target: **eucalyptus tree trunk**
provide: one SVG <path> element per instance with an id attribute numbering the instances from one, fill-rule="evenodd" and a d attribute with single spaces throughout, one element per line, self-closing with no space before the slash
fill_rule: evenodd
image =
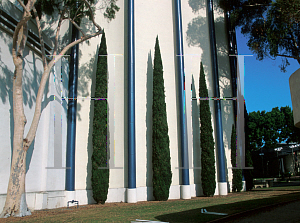
<path id="1" fill-rule="evenodd" d="M 94 16 L 91 5 L 86 0 L 82 0 L 91 16 L 90 19 L 97 30 L 96 32 L 88 34 L 83 32 L 79 26 L 72 18 L 64 16 L 69 8 L 65 7 L 60 13 L 58 25 L 56 29 L 55 42 L 53 52 L 54 57 L 52 59 L 48 64 L 46 57 L 44 43 L 42 35 L 42 30 L 37 11 L 34 6 L 36 0 L 28 0 L 26 7 L 22 1 L 23 0 L 18 0 L 19 4 L 23 7 L 24 11 L 23 17 L 17 25 L 14 32 L 13 37 L 12 55 L 15 68 L 13 80 L 13 114 L 14 124 L 13 147 L 12 161 L 5 205 L 1 214 L 0 213 L 0 218 L 12 216 L 19 217 L 30 215 L 31 213 L 27 206 L 26 200 L 25 189 L 26 163 L 26 159 L 27 151 L 35 137 L 41 114 L 41 105 L 46 84 L 49 78 L 50 71 L 54 65 L 69 49 L 78 44 L 103 33 L 103 29 L 95 22 Z M 28 22 L 31 18 L 31 12 L 34 12 L 38 30 L 41 47 L 41 53 L 44 69 L 37 94 L 34 115 L 28 132 L 26 136 L 24 135 L 24 131 L 27 120 L 25 116 L 23 104 L 23 91 L 22 87 L 23 69 L 23 53 L 26 45 L 28 33 Z M 75 27 L 81 31 L 82 37 L 79 39 L 70 43 L 66 46 L 58 53 L 59 34 L 62 23 L 64 20 L 68 20 L 75 25 Z"/>
<path id="2" fill-rule="evenodd" d="M 6 200 L 5 205 L 1 214 L 0 217 L 16 216 L 20 217 L 31 214 L 30 210 L 27 207 L 25 192 L 26 159 L 27 151 L 28 149 L 26 141 L 23 137 L 24 137 L 24 129 L 27 121 L 24 113 L 23 100 L 22 80 L 23 74 L 23 61 L 22 56 L 24 48 L 26 43 L 27 35 L 27 24 L 25 23 L 22 27 L 19 32 L 18 39 L 17 43 L 19 46 L 18 54 L 13 53 L 13 58 L 15 66 L 14 76 L 13 83 L 13 111 L 14 125 L 13 146 L 13 150 L 11 166 L 11 171 L 9 180 Z"/>

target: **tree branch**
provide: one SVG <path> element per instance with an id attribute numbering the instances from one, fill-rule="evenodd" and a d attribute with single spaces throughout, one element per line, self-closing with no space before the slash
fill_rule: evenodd
<path id="1" fill-rule="evenodd" d="M 34 5 L 35 4 L 37 0 L 28 0 L 28 2 L 26 6 L 26 11 L 29 12 L 33 9 Z M 21 0 L 17 0 L 19 1 Z"/>
<path id="2" fill-rule="evenodd" d="M 20 0 L 18 0 L 19 3 L 22 7 L 27 13 L 30 13 L 30 11 L 28 11 L 26 7 L 22 1 Z"/>
<path id="3" fill-rule="evenodd" d="M 272 5 L 268 4 L 262 4 L 256 3 L 252 5 L 243 5 L 246 6 L 252 7 L 255 6 L 269 6 L 269 7 Z"/>
<path id="4" fill-rule="evenodd" d="M 73 17 L 74 22 L 75 20 L 78 15 L 77 14 L 81 6 L 82 5 L 78 6 L 76 11 L 75 14 L 74 19 Z M 77 3 L 76 4 L 77 6 Z"/>
<path id="5" fill-rule="evenodd" d="M 98 31 L 92 34 L 88 35 L 86 35 L 75 41 L 69 44 L 61 51 L 59 55 L 53 57 L 53 58 L 49 63 L 42 76 L 39 89 L 37 94 L 36 101 L 36 106 L 34 116 L 29 130 L 24 142 L 23 147 L 25 150 L 28 149 L 32 142 L 35 136 L 39 121 L 41 113 L 41 105 L 45 87 L 48 79 L 49 77 L 50 72 L 56 61 L 60 60 L 63 55 L 72 47 L 78 44 L 91 38 L 99 35 L 103 33 L 103 30 L 97 23 Z"/>
<path id="6" fill-rule="evenodd" d="M 18 45 L 18 39 L 21 32 L 23 37 L 23 32 L 22 34 L 21 30 L 26 23 L 30 20 L 31 16 L 31 14 L 29 12 L 25 11 L 23 17 L 17 25 L 14 32 L 13 37 L 13 42 L 12 53 L 13 59 L 15 66 L 18 63 L 17 58 L 18 58 L 17 51 L 17 49 L 19 54 L 21 52 L 18 50 L 20 43 Z M 21 41 L 23 38 L 22 36 L 22 38 Z"/>
<path id="7" fill-rule="evenodd" d="M 90 5 L 87 1 L 88 0 L 81 0 L 85 2 L 91 14 L 92 21 L 94 25 L 99 29 L 97 30 L 102 30 L 100 26 L 96 23 L 94 18 L 94 14 Z"/>
<path id="8" fill-rule="evenodd" d="M 42 34 L 42 31 L 39 18 L 36 10 L 34 6 L 33 9 L 33 10 L 36 20 L 38 31 L 41 47 L 42 58 L 44 71 L 45 71 L 47 64 L 47 62 L 45 54 L 45 49 L 44 42 Z"/>
<path id="9" fill-rule="evenodd" d="M 22 32 L 20 32 L 18 38 L 20 42 L 18 44 L 18 51 L 17 55 L 22 57 L 23 56 L 23 52 L 25 48 L 27 40 L 28 32 L 28 25 L 29 24 L 25 23 L 22 28 Z"/>
<path id="10" fill-rule="evenodd" d="M 57 29 L 56 31 L 55 42 L 53 53 L 53 55 L 56 55 L 58 47 L 58 42 L 59 34 L 62 22 L 64 19 L 64 14 L 66 10 L 66 8 L 65 8 L 61 11 L 60 16 L 60 17 Z"/>
<path id="11" fill-rule="evenodd" d="M 67 19 L 81 32 L 84 37 L 87 35 L 82 31 L 82 30 L 73 19 L 69 18 Z"/>
<path id="12" fill-rule="evenodd" d="M 300 59 L 300 57 L 289 56 L 287 55 L 277 54 L 277 56 L 285 57 L 295 59 L 297 60 Z"/>

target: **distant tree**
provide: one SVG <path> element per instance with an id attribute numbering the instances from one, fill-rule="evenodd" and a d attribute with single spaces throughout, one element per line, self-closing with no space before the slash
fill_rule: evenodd
<path id="1" fill-rule="evenodd" d="M 95 0 L 63 0 L 59 1 L 55 0 L 17 0 L 23 11 L 22 17 L 17 24 L 14 31 L 12 39 L 12 58 L 15 68 L 13 79 L 13 113 L 14 129 L 12 159 L 6 199 L 2 213 L 0 214 L 0 218 L 12 216 L 20 217 L 32 214 L 27 206 L 25 191 L 26 161 L 27 152 L 35 137 L 41 115 L 42 105 L 46 84 L 49 79 L 49 75 L 55 63 L 61 59 L 72 47 L 89 39 L 102 34 L 103 30 L 97 23 L 94 18 Z M 24 112 L 23 85 L 22 81 L 25 75 L 24 70 L 24 52 L 27 42 L 29 22 L 33 17 L 36 23 L 41 47 L 41 59 L 43 66 L 43 72 L 36 97 L 35 107 L 32 122 L 28 123 Z M 42 32 L 44 31 L 41 25 L 41 20 L 49 17 L 42 17 L 43 14 L 51 15 L 57 22 L 53 31 L 54 40 L 52 52 L 51 53 L 52 57 L 48 60 L 46 54 Z M 66 47 L 59 37 L 61 26 L 65 20 L 73 24 L 74 28 L 79 30 L 81 34 L 81 38 L 72 42 L 67 42 Z M 115 4 L 117 0 L 103 0 L 105 12 L 104 16 L 110 20 L 115 17 L 115 13 L 120 8 Z M 91 26 L 86 33 L 80 26 L 80 23 L 83 18 L 88 18 Z M 24 135 L 25 125 L 30 123 L 30 127 L 27 135 Z"/>
<path id="2" fill-rule="evenodd" d="M 237 140 L 236 131 L 233 123 L 232 127 L 231 142 L 231 161 L 232 167 L 238 167 L 238 162 L 240 162 L 240 156 L 237 152 Z M 242 169 L 232 169 L 233 178 L 232 181 L 232 191 L 235 192 L 239 192 L 241 191 L 243 186 L 242 179 Z"/>
<path id="3" fill-rule="evenodd" d="M 300 142 L 300 130 L 295 127 L 293 121 L 293 114 L 291 108 L 288 106 L 279 108 L 277 107 L 273 108 L 270 112 L 262 111 L 258 111 L 249 113 L 248 119 L 248 123 L 247 127 L 249 128 L 249 144 L 250 150 L 256 150 L 263 147 L 267 149 L 271 149 L 276 148 L 277 144 L 283 142 L 288 142 L 286 143 L 295 142 Z"/>
<path id="4" fill-rule="evenodd" d="M 247 44 L 251 51 L 256 54 L 258 59 L 262 61 L 265 57 L 269 57 L 273 59 L 279 56 L 282 57 L 282 63 L 280 66 L 281 70 L 285 72 L 285 68 L 289 65 L 287 58 L 294 58 L 300 65 L 300 57 L 299 34 L 300 30 L 299 28 L 300 16 L 299 12 L 300 4 L 300 0 L 224 0 L 220 0 L 220 6 L 225 10 L 230 12 L 232 25 L 236 27 L 241 27 L 241 31 L 245 36 L 250 37 Z"/>
<path id="5" fill-rule="evenodd" d="M 94 100 L 94 107 L 93 130 L 92 134 L 93 138 L 92 168 L 92 179 L 91 177 L 93 196 L 94 200 L 98 203 L 104 204 L 107 198 L 109 183 L 109 172 L 108 163 L 107 156 L 108 158 L 107 145 L 108 138 L 107 135 L 107 100 Z M 107 98 L 107 50 L 105 34 L 103 31 L 100 47 L 98 53 L 98 59 L 97 64 L 96 77 L 95 98 Z"/>
<path id="6" fill-rule="evenodd" d="M 264 117 L 265 111 L 260 112 L 260 111 L 249 112 L 249 119 L 248 123 L 249 133 L 249 141 L 251 145 L 251 148 L 254 150 L 261 148 L 263 146 L 264 124 L 265 122 Z"/>
<path id="7" fill-rule="evenodd" d="M 201 155 L 201 177 L 203 193 L 206 196 L 213 196 L 215 192 L 216 185 L 215 178 L 215 169 L 214 142 L 212 125 L 210 108 L 209 104 L 209 100 L 200 100 L 200 134 L 201 150 L 202 148 Z M 202 61 L 200 67 L 199 90 L 199 98 L 208 98 L 208 92 L 205 77 Z"/>
<path id="8" fill-rule="evenodd" d="M 152 157 L 153 179 L 153 195 L 156 200 L 167 200 L 169 196 L 169 189 L 171 184 L 172 176 L 170 158 L 170 154 L 169 141 L 166 108 L 164 88 L 163 68 L 158 38 L 158 35 L 156 39 L 154 59 L 153 80 L 153 101 L 152 110 L 153 114 L 152 141 Z"/>
<path id="9" fill-rule="evenodd" d="M 264 113 L 264 118 L 265 122 L 264 127 L 264 135 L 263 133 L 264 146 L 265 148 L 272 149 L 276 147 L 277 143 L 281 141 L 279 137 L 280 131 L 283 125 L 283 115 L 280 111 L 278 107 L 274 107 L 276 108 L 272 108 L 271 112 L 268 112 Z"/>
<path id="10" fill-rule="evenodd" d="M 285 139 L 287 143 L 295 142 L 296 143 L 300 143 L 300 129 L 296 127 L 295 127 L 294 123 L 293 112 L 289 106 L 285 106 L 280 108 L 280 112 L 282 113 L 283 119 L 282 124 L 279 135 L 279 141 L 285 141 Z"/>

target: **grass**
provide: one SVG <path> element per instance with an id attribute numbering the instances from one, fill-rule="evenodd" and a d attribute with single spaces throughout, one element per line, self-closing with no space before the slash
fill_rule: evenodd
<path id="1" fill-rule="evenodd" d="M 208 212 L 215 212 L 228 213 L 229 215 L 272 204 L 300 199 L 300 186 L 280 187 L 256 189 L 250 192 L 231 193 L 227 196 L 216 196 L 208 198 L 204 197 L 197 197 L 190 200 L 172 200 L 160 202 L 156 201 L 140 202 L 136 204 L 120 203 L 110 203 L 102 205 L 85 205 L 78 208 L 69 208 L 71 209 L 62 208 L 50 210 L 36 211 L 32 213 L 32 216 L 28 216 L 21 218 L 12 218 L 0 220 L 0 222 L 9 222 L 13 221 L 24 222 L 130 222 L 136 219 L 152 220 L 170 222 L 206 222 L 220 218 L 223 216 L 213 215 L 201 214 L 201 208 L 205 208 Z"/>

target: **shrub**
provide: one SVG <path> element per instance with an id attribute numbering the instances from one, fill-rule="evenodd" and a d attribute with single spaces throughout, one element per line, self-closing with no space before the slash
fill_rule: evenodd
<path id="1" fill-rule="evenodd" d="M 215 178 L 215 164 L 214 147 L 213 128 L 212 130 L 211 114 L 209 104 L 209 100 L 201 100 L 200 103 L 200 139 L 202 151 L 201 156 L 201 177 L 203 193 L 206 196 L 213 196 L 215 192 L 216 185 Z M 202 61 L 200 66 L 199 95 L 200 98 L 208 98 L 208 92 L 205 77 Z"/>
<path id="2" fill-rule="evenodd" d="M 94 100 L 94 108 L 93 131 L 92 135 L 93 139 L 92 167 L 92 179 L 91 177 L 92 184 L 93 196 L 94 200 L 98 203 L 104 204 L 107 198 L 108 189 L 109 185 L 109 173 L 107 153 L 107 100 Z M 97 67 L 96 76 L 95 98 L 107 98 L 107 56 L 98 56 L 101 55 L 107 55 L 107 51 L 105 33 L 103 33 L 99 50 L 98 55 Z"/>
<path id="3" fill-rule="evenodd" d="M 153 193 L 155 200 L 167 200 L 169 196 L 169 189 L 171 184 L 172 176 L 170 158 L 169 140 L 165 98 L 164 88 L 163 69 L 162 61 L 160 51 L 158 37 L 156 39 L 154 59 L 153 82 L 153 96 L 152 115 L 153 119 L 152 138 L 152 157 L 153 179 Z"/>

